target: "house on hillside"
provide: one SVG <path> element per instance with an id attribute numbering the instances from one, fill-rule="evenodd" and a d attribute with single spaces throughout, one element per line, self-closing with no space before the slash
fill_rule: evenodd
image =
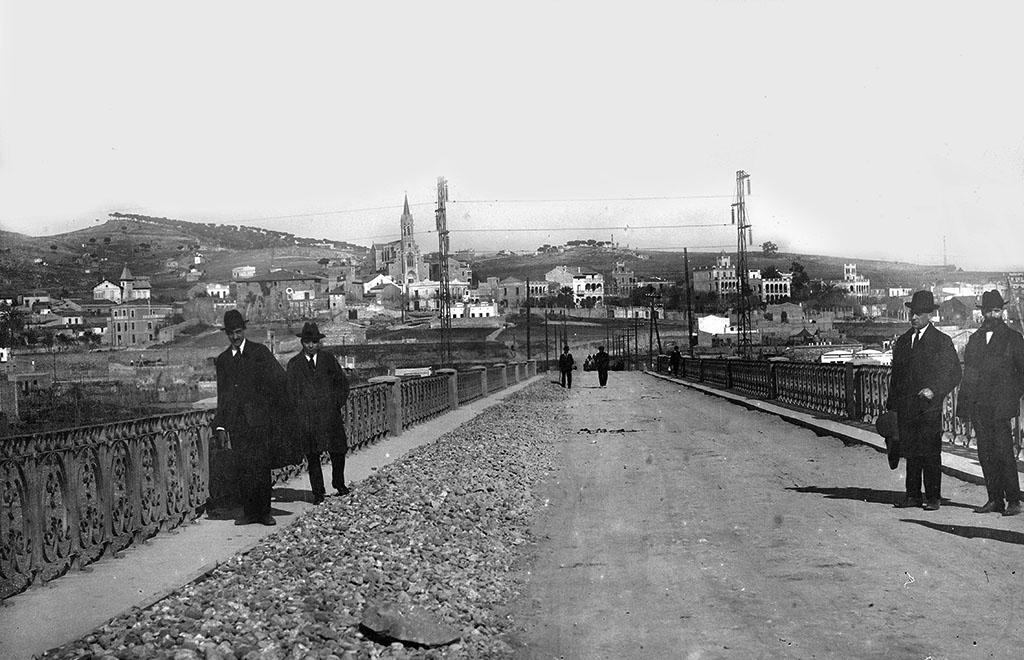
<path id="1" fill-rule="evenodd" d="M 103 341 L 115 347 L 145 346 L 158 341 L 160 329 L 171 324 L 174 314 L 174 309 L 171 305 L 154 304 L 147 300 L 134 300 L 125 302 L 111 308 Z"/>
<path id="2" fill-rule="evenodd" d="M 94 300 L 109 300 L 115 302 L 120 302 L 121 298 L 121 287 L 107 280 L 101 282 L 92 289 L 92 296 Z"/>
<path id="3" fill-rule="evenodd" d="M 966 327 L 980 324 L 982 320 L 981 310 L 977 306 L 978 298 L 973 295 L 967 296 L 954 296 L 940 303 L 937 312 L 940 324 L 953 326 Z"/>
<path id="4" fill-rule="evenodd" d="M 546 273 L 544 278 L 548 282 L 553 283 L 559 288 L 567 286 L 572 289 L 574 302 L 577 307 L 601 307 L 604 303 L 604 278 L 602 274 L 590 269 L 579 267 L 558 266 Z"/>

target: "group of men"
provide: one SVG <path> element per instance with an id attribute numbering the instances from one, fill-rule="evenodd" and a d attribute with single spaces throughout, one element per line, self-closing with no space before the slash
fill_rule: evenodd
<path id="1" fill-rule="evenodd" d="M 1020 399 L 1024 392 L 1024 336 L 1007 326 L 1001 317 L 1005 302 L 997 290 L 983 292 L 980 308 L 983 318 L 982 326 L 971 335 L 965 348 L 962 368 L 951 338 L 933 327 L 931 320 L 937 306 L 930 291 L 916 291 L 908 303 L 911 328 L 897 339 L 893 350 L 892 373 L 886 409 L 897 412 L 899 457 L 906 459 L 906 499 L 897 506 L 939 510 L 941 501 L 941 448 L 943 399 L 960 384 L 955 415 L 969 421 L 975 430 L 978 454 L 987 489 L 987 501 L 975 509 L 976 513 L 1000 513 L 1006 517 L 1021 514 L 1021 495 L 1011 428 L 1012 419 L 1018 415 Z"/>
<path id="2" fill-rule="evenodd" d="M 575 368 L 575 361 L 570 351 L 570 346 L 567 344 L 563 346 L 563 351 L 559 358 L 560 385 L 564 388 L 571 389 L 572 385 L 572 373 Z M 598 374 L 599 387 L 603 388 L 607 386 L 608 373 L 610 366 L 610 356 L 605 351 L 604 346 L 599 346 L 597 352 L 592 359 L 593 365 Z"/>
<path id="3" fill-rule="evenodd" d="M 299 337 L 302 349 L 284 368 L 265 345 L 245 339 L 246 321 L 238 310 L 230 310 L 224 314 L 224 329 L 230 346 L 215 359 L 218 397 L 213 426 L 222 443 L 233 448 L 239 463 L 239 484 L 243 515 L 235 521 L 236 525 L 259 523 L 267 526 L 277 524 L 271 513 L 272 467 L 281 443 L 289 444 L 293 455 L 304 455 L 308 465 L 310 483 L 315 505 L 323 502 L 325 494 L 321 457 L 324 451 L 330 452 L 333 486 L 341 496 L 348 493 L 344 478 L 347 441 L 343 421 L 343 414 L 349 391 L 349 385 L 345 372 L 331 353 L 319 350 L 323 337 L 316 323 L 305 323 Z"/>

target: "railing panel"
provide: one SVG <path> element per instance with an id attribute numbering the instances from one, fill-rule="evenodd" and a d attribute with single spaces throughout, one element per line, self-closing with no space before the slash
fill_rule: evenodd
<path id="1" fill-rule="evenodd" d="M 448 376 L 437 375 L 426 377 L 406 380 L 401 383 L 402 393 L 402 425 L 403 429 L 430 418 L 448 411 L 450 407 Z"/>
<path id="2" fill-rule="evenodd" d="M 770 398 L 772 394 L 771 373 L 771 363 L 764 361 L 732 361 L 731 366 L 731 376 L 733 388 L 744 393 L 763 398 Z"/>
<path id="3" fill-rule="evenodd" d="M 505 369 L 502 365 L 497 367 L 487 367 L 487 375 L 488 393 L 492 393 L 503 389 L 504 384 L 503 381 Z"/>
<path id="4" fill-rule="evenodd" d="M 457 376 L 458 384 L 458 396 L 459 404 L 461 405 L 481 397 L 485 394 L 483 391 L 483 370 L 470 370 L 468 371 L 460 371 Z"/>
<path id="5" fill-rule="evenodd" d="M 373 384 L 353 387 L 350 392 L 345 412 L 345 427 L 350 451 L 365 447 L 375 443 L 386 436 L 388 432 L 388 423 L 386 411 L 387 396 L 390 386 L 386 384 Z"/>
<path id="6" fill-rule="evenodd" d="M 195 503 L 208 500 L 203 457 L 209 450 L 211 411 L 192 411 L 125 422 L 8 438 L 0 444 L 0 599 L 16 593 L 30 584 L 55 578 L 74 565 L 83 566 L 134 541 L 193 519 L 198 513 Z"/>

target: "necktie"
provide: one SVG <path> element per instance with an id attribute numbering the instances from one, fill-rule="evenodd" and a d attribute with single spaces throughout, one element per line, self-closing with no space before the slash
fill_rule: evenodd
<path id="1" fill-rule="evenodd" d="M 309 357 L 308 361 L 311 369 L 311 371 L 315 373 L 316 369 L 316 364 L 314 359 Z"/>
<path id="2" fill-rule="evenodd" d="M 921 331 L 916 329 L 912 343 L 912 349 L 916 348 L 919 344 Z"/>

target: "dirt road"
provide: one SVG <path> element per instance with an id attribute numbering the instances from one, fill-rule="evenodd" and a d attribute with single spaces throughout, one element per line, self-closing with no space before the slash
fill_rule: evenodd
<path id="1" fill-rule="evenodd" d="M 612 373 L 608 390 L 597 389 L 596 374 L 581 374 L 566 410 L 560 470 L 547 480 L 544 497 L 550 499 L 536 531 L 540 540 L 523 570 L 528 586 L 512 611 L 520 631 L 516 640 L 519 657 L 569 659 L 861 658 L 910 659 L 1019 658 L 1024 651 L 1020 601 L 1024 594 L 1024 518 L 974 514 L 971 508 L 986 501 L 984 488 L 944 476 L 942 510 L 894 509 L 893 498 L 903 491 L 903 470 L 890 471 L 883 455 L 868 447 L 852 446 L 675 384 L 634 373 Z"/>

